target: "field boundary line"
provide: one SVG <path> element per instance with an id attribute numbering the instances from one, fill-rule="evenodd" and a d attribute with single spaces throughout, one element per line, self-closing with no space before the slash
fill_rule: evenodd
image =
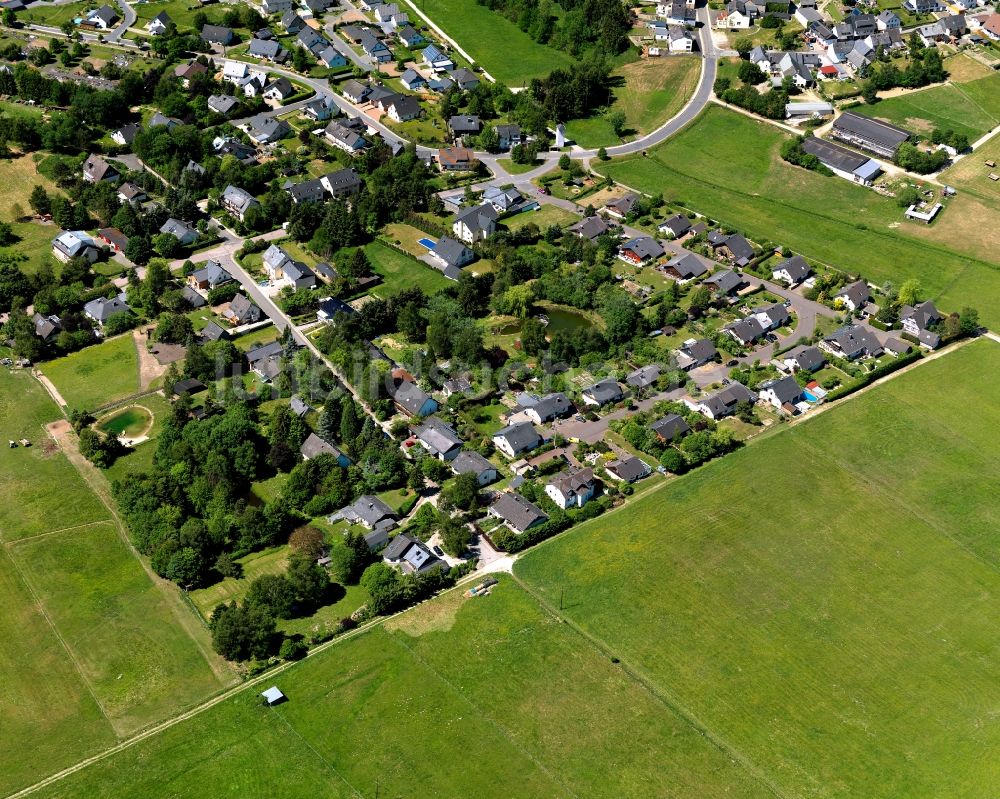
<path id="1" fill-rule="evenodd" d="M 63 648 L 101 713 L 110 726 L 113 733 L 118 735 L 116 725 L 98 696 L 79 659 L 67 642 L 50 615 L 36 589 L 21 566 L 12 554 L 7 553 L 8 560 L 12 563 L 22 583 L 26 587 L 39 611 Z"/>
<path id="2" fill-rule="evenodd" d="M 559 621 L 565 624 L 604 657 L 617 660 L 623 671 L 657 701 L 713 745 L 719 751 L 737 763 L 756 781 L 780 799 L 792 799 L 753 761 L 697 717 L 685 704 L 671 692 L 640 673 L 639 669 L 612 651 L 604 641 L 583 628 L 575 621 L 559 612 L 547 599 L 535 593 L 520 577 L 512 573 L 512 577 L 523 590 L 536 601 L 543 610 Z"/>
<path id="3" fill-rule="evenodd" d="M 960 84 L 954 83 L 952 85 L 973 105 L 979 109 L 985 116 L 993 120 L 995 129 L 996 123 L 1000 121 L 996 116 L 981 105 L 969 94 L 964 90 Z"/>
<path id="4" fill-rule="evenodd" d="M 412 649 L 400 638 L 387 632 L 388 635 L 418 663 L 428 672 L 443 682 L 452 692 L 458 696 L 471 708 L 478 713 L 481 719 L 490 723 L 514 748 L 522 753 L 556 784 L 561 786 L 570 796 L 580 799 L 578 795 L 544 764 L 537 759 L 533 754 L 514 739 L 506 727 L 491 715 L 486 712 L 451 681 L 430 664 L 418 653 Z"/>
<path id="5" fill-rule="evenodd" d="M 8 548 L 12 548 L 22 543 L 33 541 L 38 539 L 56 535 L 67 532 L 101 524 L 114 524 L 114 519 L 108 518 L 99 520 L 54 530 L 26 537 L 4 542 L 4 546 Z"/>
<path id="6" fill-rule="evenodd" d="M 349 787 L 354 794 L 364 799 L 365 794 L 357 788 L 321 753 L 314 747 L 312 743 L 301 734 L 280 712 L 277 708 L 271 708 L 273 711 L 272 715 L 276 716 L 298 739 L 302 741 L 321 763 L 334 773 L 342 782 Z"/>

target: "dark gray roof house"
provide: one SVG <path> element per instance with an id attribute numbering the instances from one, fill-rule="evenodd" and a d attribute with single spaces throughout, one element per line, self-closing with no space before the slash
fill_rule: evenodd
<path id="1" fill-rule="evenodd" d="M 772 271 L 772 277 L 776 280 L 781 280 L 791 285 L 796 285 L 811 274 L 811 269 L 803 257 L 798 254 L 781 262 L 774 267 Z"/>
<path id="2" fill-rule="evenodd" d="M 606 204 L 604 209 L 606 213 L 618 218 L 625 218 L 634 209 L 640 198 L 637 193 L 631 192 L 621 197 L 611 201 Z"/>
<path id="3" fill-rule="evenodd" d="M 504 492 L 489 508 L 489 513 L 500 520 L 514 532 L 520 534 L 534 526 L 549 519 L 541 510 L 519 494 L 512 492 Z"/>
<path id="4" fill-rule="evenodd" d="M 295 11 L 285 11 L 281 18 L 281 24 L 289 34 L 298 34 L 305 26 L 305 21 Z"/>
<path id="5" fill-rule="evenodd" d="M 744 346 L 748 346 L 764 335 L 765 331 L 764 328 L 756 316 L 751 316 L 731 323 L 724 326 L 723 330 L 739 343 Z"/>
<path id="6" fill-rule="evenodd" d="M 626 458 L 609 462 L 605 466 L 605 471 L 612 477 L 618 480 L 631 483 L 647 476 L 651 473 L 650 467 L 643 461 L 637 457 L 632 456 Z"/>
<path id="7" fill-rule="evenodd" d="M 394 525 L 398 515 L 383 501 L 374 495 L 362 495 L 341 511 L 341 516 L 351 523 L 361 524 L 370 530 L 387 521 L 391 521 Z"/>
<path id="8" fill-rule="evenodd" d="M 540 445 L 543 440 L 530 422 L 520 422 L 504 427 L 493 434 L 492 439 L 494 446 L 509 457 L 513 458 L 523 452 L 531 450 Z"/>
<path id="9" fill-rule="evenodd" d="M 822 341 L 819 346 L 828 352 L 836 356 L 851 360 L 861 357 L 876 357 L 884 351 L 876 336 L 866 328 L 859 325 L 848 325 L 839 329 Z"/>
<path id="10" fill-rule="evenodd" d="M 525 414 L 536 423 L 541 424 L 556 418 L 562 417 L 571 411 L 573 407 L 566 395 L 561 392 L 551 393 L 540 399 L 525 410 Z"/>
<path id="11" fill-rule="evenodd" d="M 788 404 L 794 405 L 802 396 L 802 388 L 793 376 L 785 376 L 765 382 L 759 388 L 760 398 L 769 402 L 776 408 L 780 408 Z"/>
<path id="12" fill-rule="evenodd" d="M 83 176 L 86 181 L 93 183 L 98 183 L 102 181 L 114 181 L 118 179 L 120 175 L 117 169 L 99 155 L 90 155 L 83 165 Z"/>
<path id="13" fill-rule="evenodd" d="M 659 378 L 661 371 L 659 364 L 651 364 L 637 369 L 626 376 L 626 383 L 631 386 L 638 389 L 644 389 L 654 384 Z"/>
<path id="14" fill-rule="evenodd" d="M 240 101 L 235 97 L 228 95 L 212 95 L 208 98 L 207 105 L 209 110 L 224 115 L 229 113 L 240 106 Z"/>
<path id="15" fill-rule="evenodd" d="M 448 122 L 448 126 L 453 135 L 456 136 L 467 134 L 478 135 L 482 128 L 482 124 L 478 116 L 470 115 L 455 115 L 450 118 Z"/>
<path id="16" fill-rule="evenodd" d="M 450 237 L 441 236 L 428 254 L 439 263 L 442 270 L 452 269 L 456 270 L 472 262 L 475 258 L 474 252 L 462 243 Z"/>
<path id="17" fill-rule="evenodd" d="M 437 411 L 438 403 L 416 384 L 408 380 L 403 380 L 399 385 L 394 387 L 391 392 L 393 400 L 400 410 L 412 416 L 426 416 Z"/>
<path id="18" fill-rule="evenodd" d="M 620 400 L 624 395 L 620 385 L 614 378 L 606 378 L 586 388 L 581 393 L 582 400 L 587 404 L 599 407 L 612 402 Z"/>
<path id="19" fill-rule="evenodd" d="M 477 479 L 480 486 L 489 484 L 497 479 L 498 475 L 496 467 L 487 459 L 479 453 L 473 450 L 462 450 L 451 463 L 452 471 L 457 475 L 469 473 L 477 474 Z"/>
<path id="20" fill-rule="evenodd" d="M 594 241 L 609 230 L 607 222 L 600 216 L 595 215 L 590 217 L 587 217 L 569 227 L 567 231 L 581 238 Z"/>
<path id="21" fill-rule="evenodd" d="M 852 311 L 862 309 L 870 300 L 871 296 L 869 288 L 866 282 L 860 280 L 844 286 L 835 294 L 835 299 L 839 299 Z"/>
<path id="22" fill-rule="evenodd" d="M 774 303 L 760 308 L 754 313 L 757 319 L 765 329 L 773 330 L 781 327 L 789 322 L 791 318 L 788 310 L 783 303 Z"/>
<path id="23" fill-rule="evenodd" d="M 649 236 L 639 236 L 628 241 L 621 245 L 619 252 L 620 257 L 630 262 L 637 264 L 661 257 L 665 252 L 662 246 L 656 240 Z"/>
<path id="24" fill-rule="evenodd" d="M 191 308 L 196 309 L 206 306 L 206 299 L 193 288 L 189 285 L 185 285 L 182 290 L 182 295 L 185 301 Z"/>
<path id="25" fill-rule="evenodd" d="M 120 297 L 117 296 L 109 299 L 102 297 L 93 300 L 85 304 L 84 309 L 84 313 L 100 325 L 102 325 L 113 316 L 118 314 L 131 312 L 130 306 Z"/>
<path id="26" fill-rule="evenodd" d="M 422 574 L 445 566 L 444 562 L 433 554 L 420 540 L 405 533 L 400 533 L 390 541 L 383 552 L 383 562 L 400 569 L 404 574 Z"/>
<path id="27" fill-rule="evenodd" d="M 44 340 L 48 340 L 53 335 L 63 330 L 61 319 L 55 315 L 44 316 L 36 312 L 32 318 L 35 328 L 35 335 Z"/>
<path id="28" fill-rule="evenodd" d="M 699 400 L 691 400 L 685 399 L 685 403 L 696 410 L 712 419 L 718 419 L 726 417 L 734 412 L 737 404 L 744 401 L 756 404 L 757 394 L 742 384 L 734 381 L 714 394 L 710 395 Z"/>
<path id="29" fill-rule="evenodd" d="M 705 337 L 701 339 L 693 340 L 681 347 L 679 351 L 679 362 L 681 362 L 682 368 L 688 368 L 706 363 L 717 357 L 718 351 L 713 342 Z"/>
<path id="30" fill-rule="evenodd" d="M 220 205 L 227 211 L 238 219 L 242 221 L 249 210 L 255 207 L 259 208 L 261 203 L 251 194 L 242 188 L 229 184 L 223 192 L 220 198 Z"/>
<path id="31" fill-rule="evenodd" d="M 431 416 L 412 428 L 414 435 L 419 443 L 430 455 L 444 461 L 449 461 L 454 459 L 465 444 L 453 428 L 439 418 Z"/>
<path id="32" fill-rule="evenodd" d="M 737 290 L 744 282 L 742 274 L 727 269 L 715 273 L 703 281 L 703 284 L 713 289 L 718 295 L 728 295 Z"/>
<path id="33" fill-rule="evenodd" d="M 667 262 L 663 268 L 665 272 L 673 276 L 679 280 L 684 281 L 699 277 L 708 271 L 707 267 L 698 257 L 691 253 L 686 253 L 682 255 L 676 256 Z"/>
<path id="34" fill-rule="evenodd" d="M 286 59 L 288 54 L 278 41 L 271 39 L 254 38 L 251 41 L 247 51 L 248 55 L 259 58 L 276 62 L 282 62 Z"/>
<path id="35" fill-rule="evenodd" d="M 224 26 L 207 24 L 202 27 L 201 38 L 205 42 L 225 45 L 229 45 L 234 41 L 235 37 L 232 29 Z"/>
<path id="36" fill-rule="evenodd" d="M 671 413 L 657 420 L 650 425 L 650 430 L 661 440 L 665 442 L 669 442 L 686 435 L 691 432 L 691 428 L 685 419 L 678 414 Z"/>
<path id="37" fill-rule="evenodd" d="M 678 213 L 669 217 L 659 224 L 658 228 L 660 232 L 671 236 L 675 238 L 682 236 L 691 229 L 691 223 L 688 217 Z"/>
<path id="38" fill-rule="evenodd" d="M 223 314 L 232 325 L 240 325 L 252 323 L 260 321 L 262 313 L 259 307 L 254 304 L 246 295 L 239 293 L 230 301 L 228 310 Z"/>
<path id="39" fill-rule="evenodd" d="M 817 347 L 809 345 L 799 345 L 781 356 L 783 361 L 788 367 L 793 369 L 811 372 L 817 370 L 825 363 L 826 359 L 822 353 Z"/>
<path id="40" fill-rule="evenodd" d="M 348 465 L 350 461 L 339 448 L 323 439 L 314 433 L 310 433 L 300 447 L 300 453 L 304 460 L 310 460 L 322 454 L 328 454 L 333 456 L 342 465 Z"/>

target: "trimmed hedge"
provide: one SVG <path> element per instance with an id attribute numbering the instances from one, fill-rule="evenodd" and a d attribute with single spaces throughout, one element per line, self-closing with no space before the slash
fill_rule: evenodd
<path id="1" fill-rule="evenodd" d="M 922 358 L 924 353 L 916 350 L 908 354 L 901 356 L 890 362 L 882 365 L 858 379 L 852 384 L 843 386 L 830 392 L 825 399 L 828 402 L 843 398 L 870 384 L 876 380 L 892 373 Z"/>

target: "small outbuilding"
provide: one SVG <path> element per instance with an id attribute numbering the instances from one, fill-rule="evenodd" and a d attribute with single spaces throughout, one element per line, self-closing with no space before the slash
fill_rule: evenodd
<path id="1" fill-rule="evenodd" d="M 261 693 L 261 695 L 264 699 L 265 705 L 272 706 L 282 703 L 286 700 L 285 696 L 276 686 L 272 686 Z"/>

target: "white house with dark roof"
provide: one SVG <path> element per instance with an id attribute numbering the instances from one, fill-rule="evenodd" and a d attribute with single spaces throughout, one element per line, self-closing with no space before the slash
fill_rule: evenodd
<path id="1" fill-rule="evenodd" d="M 121 175 L 116 168 L 99 155 L 90 155 L 83 165 L 82 172 L 84 180 L 91 183 L 98 183 L 103 181 L 114 182 L 118 180 Z"/>
<path id="2" fill-rule="evenodd" d="M 608 462 L 604 467 L 605 471 L 609 476 L 618 481 L 632 483 L 648 476 L 651 472 L 650 466 L 636 456 L 630 456 L 629 457 Z"/>
<path id="3" fill-rule="evenodd" d="M 759 398 L 769 403 L 778 410 L 788 406 L 793 406 L 802 399 L 802 388 L 793 376 L 785 376 L 763 383 L 759 388 Z"/>
<path id="4" fill-rule="evenodd" d="M 244 221 L 247 212 L 252 208 L 260 208 L 260 203 L 253 195 L 241 188 L 231 184 L 226 187 L 220 198 L 220 206 L 241 222 Z"/>
<path id="5" fill-rule="evenodd" d="M 865 307 L 871 298 L 870 290 L 866 282 L 859 280 L 844 286 L 835 294 L 834 299 L 852 312 L 860 310 Z"/>
<path id="6" fill-rule="evenodd" d="M 522 453 L 535 449 L 542 443 L 542 438 L 530 422 L 521 422 L 506 426 L 493 434 L 492 439 L 493 444 L 498 450 L 509 458 L 515 458 Z"/>
<path id="7" fill-rule="evenodd" d="M 564 510 L 571 507 L 581 507 L 594 496 L 596 489 L 596 483 L 592 468 L 577 469 L 571 468 L 551 479 L 545 486 L 545 493 L 556 505 Z"/>
<path id="8" fill-rule="evenodd" d="M 482 487 L 496 481 L 499 475 L 495 466 L 483 456 L 477 452 L 470 450 L 462 450 L 451 463 L 451 470 L 457 475 L 472 473 L 476 475 L 478 485 Z"/>
<path id="9" fill-rule="evenodd" d="M 160 233 L 166 233 L 175 237 L 182 246 L 188 246 L 194 243 L 198 238 L 198 230 L 185 222 L 171 217 L 163 224 L 159 230 Z"/>
<path id="10" fill-rule="evenodd" d="M 596 407 L 601 407 L 607 404 L 621 400 L 624 396 L 621 386 L 615 379 L 608 377 L 584 389 L 581 393 L 581 397 L 584 403 Z"/>
<path id="11" fill-rule="evenodd" d="M 757 394 L 739 382 L 733 381 L 722 389 L 710 395 L 696 399 L 685 397 L 683 401 L 690 409 L 698 412 L 710 419 L 717 420 L 732 415 L 740 402 L 756 403 L 758 398 Z"/>
<path id="12" fill-rule="evenodd" d="M 131 312 L 131 308 L 121 296 L 117 296 L 112 298 L 99 297 L 89 302 L 84 305 L 84 314 L 95 322 L 101 327 L 113 316 L 120 314 Z"/>
<path id="13" fill-rule="evenodd" d="M 860 325 L 846 325 L 825 338 L 819 343 L 819 347 L 832 355 L 849 360 L 854 360 L 858 358 L 876 357 L 882 354 L 883 349 L 873 332 Z"/>
<path id="14" fill-rule="evenodd" d="M 723 331 L 731 337 L 741 345 L 747 347 L 751 345 L 764 335 L 765 329 L 755 315 L 750 316 L 730 323 L 723 327 Z"/>
<path id="15" fill-rule="evenodd" d="M 498 215 L 496 209 L 488 203 L 472 206 L 462 211 L 453 219 L 452 226 L 453 235 L 459 240 L 469 244 L 484 240 L 495 232 Z"/>
<path id="16" fill-rule="evenodd" d="M 639 368 L 630 373 L 626 377 L 625 382 L 629 385 L 636 389 L 644 389 L 654 385 L 659 378 L 661 373 L 661 367 L 657 364 L 651 364 Z"/>
<path id="17" fill-rule="evenodd" d="M 784 366 L 791 371 L 801 371 L 812 372 L 822 367 L 827 360 L 818 347 L 810 345 L 799 345 L 781 356 L 781 360 Z"/>
<path id="18" fill-rule="evenodd" d="M 705 337 L 701 339 L 691 339 L 685 342 L 677 352 L 678 366 L 686 370 L 700 366 L 713 360 L 718 356 L 718 351 L 713 342 Z"/>
<path id="19" fill-rule="evenodd" d="M 383 562 L 398 569 L 405 574 L 425 574 L 436 569 L 442 568 L 445 564 L 443 560 L 434 555 L 428 547 L 418 539 L 406 533 L 400 533 L 390 541 L 383 552 Z"/>
<path id="20" fill-rule="evenodd" d="M 412 428 L 415 439 L 427 453 L 441 461 L 452 461 L 457 457 L 463 446 L 464 442 L 452 427 L 437 417 L 431 416 Z"/>
<path id="21" fill-rule="evenodd" d="M 800 283 L 808 277 L 811 273 L 811 269 L 803 257 L 799 255 L 795 255 L 790 258 L 783 261 L 776 265 L 772 271 L 772 278 L 776 281 L 781 281 L 790 286 L 794 286 Z"/>
<path id="22" fill-rule="evenodd" d="M 501 520 L 509 529 L 518 534 L 522 534 L 531 528 L 548 520 L 547 516 L 537 507 L 519 494 L 509 491 L 501 494 L 489 508 L 487 513 Z"/>
<path id="23" fill-rule="evenodd" d="M 691 432 L 691 428 L 687 421 L 681 416 L 675 413 L 671 413 L 658 419 L 650 425 L 650 429 L 657 437 L 661 442 L 669 443 L 685 436 Z"/>
<path id="24" fill-rule="evenodd" d="M 525 409 L 524 415 L 536 424 L 543 424 L 557 418 L 561 418 L 571 412 L 573 407 L 566 395 L 561 392 L 555 392 L 547 395 Z"/>

